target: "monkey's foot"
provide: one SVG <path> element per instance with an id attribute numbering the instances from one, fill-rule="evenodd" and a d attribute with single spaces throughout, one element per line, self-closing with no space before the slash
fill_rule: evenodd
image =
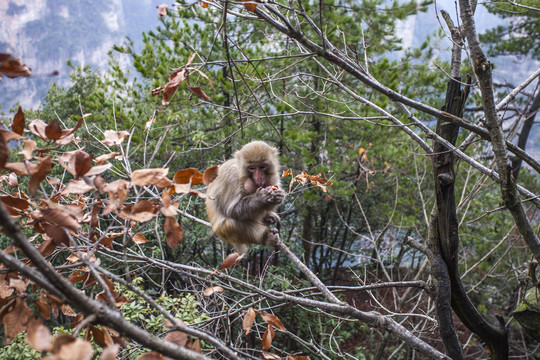
<path id="1" fill-rule="evenodd" d="M 266 187 L 257 189 L 257 194 L 267 203 L 278 204 L 282 203 L 285 197 L 285 192 L 281 189 L 276 186 L 268 186 Z"/>
<path id="2" fill-rule="evenodd" d="M 277 229 L 273 228 L 269 228 L 267 231 L 264 245 L 266 246 L 270 246 L 272 247 L 277 245 L 280 240 L 279 233 L 279 231 Z"/>

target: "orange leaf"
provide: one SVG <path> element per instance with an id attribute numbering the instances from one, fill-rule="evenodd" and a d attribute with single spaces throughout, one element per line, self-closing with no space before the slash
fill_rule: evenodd
<path id="1" fill-rule="evenodd" d="M 203 1 L 201 1 L 200 4 L 201 7 L 204 8 L 208 8 L 208 3 Z"/>
<path id="2" fill-rule="evenodd" d="M 219 265 L 218 271 L 224 269 L 231 268 L 235 263 L 239 256 L 239 254 L 238 252 L 234 252 L 234 253 L 229 254 L 225 259 L 220 266 Z"/>
<path id="3" fill-rule="evenodd" d="M 244 314 L 243 320 L 242 323 L 243 330 L 245 331 L 245 335 L 248 335 L 250 332 L 254 322 L 256 314 L 253 308 L 250 307 Z"/>
<path id="4" fill-rule="evenodd" d="M 199 185 L 203 183 L 203 174 L 198 170 L 194 168 L 187 168 L 189 169 L 178 170 L 175 174 L 173 178 L 173 182 L 177 184 L 184 184 Z"/>
<path id="5" fill-rule="evenodd" d="M 244 1 L 244 6 L 246 10 L 250 12 L 254 12 L 257 6 L 257 4 L 253 2 L 256 2 L 252 0 L 242 0 L 243 3 Z"/>

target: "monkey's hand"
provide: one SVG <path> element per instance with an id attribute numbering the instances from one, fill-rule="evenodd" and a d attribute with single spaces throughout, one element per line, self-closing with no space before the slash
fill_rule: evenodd
<path id="1" fill-rule="evenodd" d="M 267 215 L 263 220 L 264 224 L 269 225 L 267 226 L 273 225 L 280 222 L 280 218 L 279 217 L 276 213 L 272 212 L 271 212 L 267 214 Z"/>
<path id="2" fill-rule="evenodd" d="M 285 197 L 285 192 L 277 186 L 267 186 L 269 187 L 260 188 L 256 190 L 256 195 L 266 203 L 271 204 L 281 204 Z"/>
<path id="3" fill-rule="evenodd" d="M 279 233 L 278 229 L 273 228 L 269 228 L 265 236 L 264 243 L 265 246 L 276 246 L 280 240 Z"/>

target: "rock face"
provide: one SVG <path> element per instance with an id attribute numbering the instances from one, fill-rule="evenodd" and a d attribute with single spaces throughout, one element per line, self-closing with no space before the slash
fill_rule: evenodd
<path id="1" fill-rule="evenodd" d="M 137 36 L 156 22 L 155 6 L 148 0 L 89 0 L 83 1 L 61 0 L 1 0 L 0 5 L 0 53 L 8 53 L 17 58 L 32 69 L 32 77 L 11 79 L 4 77 L 0 80 L 0 113 L 7 113 L 10 107 L 20 104 L 25 108 L 34 108 L 38 106 L 48 87 L 53 82 L 63 85 L 68 85 L 70 70 L 66 63 L 69 59 L 75 65 L 91 65 L 96 68 L 105 68 L 108 60 L 107 53 L 114 44 L 120 44 L 126 35 Z M 59 76 L 48 76 L 55 71 L 59 72 Z"/>

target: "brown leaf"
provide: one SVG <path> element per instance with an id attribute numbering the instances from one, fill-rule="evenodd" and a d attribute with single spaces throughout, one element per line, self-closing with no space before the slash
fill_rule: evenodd
<path id="1" fill-rule="evenodd" d="M 53 164 L 52 163 L 52 156 L 48 156 L 40 160 L 37 170 L 35 174 L 31 175 L 29 182 L 29 193 L 34 194 L 42 181 L 49 175 L 52 169 Z"/>
<path id="2" fill-rule="evenodd" d="M 156 168 L 154 169 L 146 169 L 136 170 L 132 172 L 131 178 L 131 182 L 135 185 L 139 186 L 143 186 L 154 185 L 160 188 L 168 187 L 172 185 L 172 181 L 166 177 L 170 169 L 166 168 Z"/>
<path id="3" fill-rule="evenodd" d="M 43 319 L 46 320 L 50 320 L 51 318 L 51 307 L 49 303 L 47 301 L 46 296 L 44 291 L 40 291 L 40 298 L 34 301 L 34 305 Z"/>
<path id="4" fill-rule="evenodd" d="M 105 329 L 101 329 L 95 326 L 91 326 L 90 328 L 91 330 L 92 336 L 95 341 L 98 345 L 102 347 L 106 347 L 114 344 L 114 343 L 110 334 Z"/>
<path id="5" fill-rule="evenodd" d="M 167 358 L 160 354 L 152 351 L 153 352 L 148 352 L 141 355 L 136 358 L 136 360 L 166 360 Z"/>
<path id="6" fill-rule="evenodd" d="M 150 220 L 154 218 L 159 210 L 160 206 L 157 202 L 148 200 L 142 200 L 134 205 L 130 205 L 124 206 L 119 214 L 121 218 L 126 219 L 130 219 L 134 221 L 141 222 L 145 222 Z"/>
<path id="7" fill-rule="evenodd" d="M 204 185 L 208 186 L 217 176 L 218 174 L 218 166 L 213 166 L 206 169 L 203 174 L 203 180 Z"/>
<path id="8" fill-rule="evenodd" d="M 183 237 L 183 233 L 181 225 L 178 223 L 174 217 L 166 217 L 164 223 L 164 230 L 168 246 L 173 250 L 175 250 L 181 242 Z"/>
<path id="9" fill-rule="evenodd" d="M 51 339 L 50 332 L 48 328 L 42 324 L 42 321 L 34 318 L 30 320 L 27 326 L 26 337 L 26 341 L 30 346 L 36 350 L 41 352 L 50 350 L 51 344 Z"/>
<path id="10" fill-rule="evenodd" d="M 25 210 L 29 207 L 30 204 L 27 199 L 17 197 L 9 195 L 2 195 L 4 196 L 0 196 L 0 199 L 5 206 L 9 209 L 11 214 L 11 209 L 13 209 L 13 211 L 18 211 L 14 213 L 17 214 L 17 212 L 21 212 Z"/>
<path id="11" fill-rule="evenodd" d="M 143 234 L 137 233 L 132 237 L 132 241 L 136 244 L 143 244 L 148 242 L 148 240 Z"/>
<path id="12" fill-rule="evenodd" d="M 161 17 L 165 16 L 167 13 L 167 6 L 166 4 L 162 4 L 157 6 L 156 6 L 158 10 L 158 16 Z"/>
<path id="13" fill-rule="evenodd" d="M 74 176 L 78 177 L 86 175 L 92 167 L 92 162 L 93 156 L 87 153 L 84 150 L 80 149 L 74 151 L 66 152 L 56 159 L 68 172 Z"/>
<path id="14" fill-rule="evenodd" d="M 242 322 L 242 326 L 244 331 L 245 331 L 245 335 L 248 335 L 250 333 L 255 319 L 256 313 L 252 307 L 250 307 L 244 314 Z"/>
<path id="15" fill-rule="evenodd" d="M 278 355 L 272 353 L 264 352 L 262 353 L 263 359 L 268 360 L 282 360 L 282 358 Z"/>
<path id="16" fill-rule="evenodd" d="M 25 160 L 29 160 L 33 158 L 32 153 L 36 146 L 36 142 L 30 139 L 25 139 L 23 140 L 24 144 L 24 149 L 18 153 L 22 155 L 24 155 L 23 156 Z"/>
<path id="17" fill-rule="evenodd" d="M 186 333 L 176 330 L 167 333 L 167 334 L 164 338 L 164 340 L 168 341 L 177 345 L 183 347 L 185 346 L 188 340 L 188 336 Z"/>
<path id="18" fill-rule="evenodd" d="M 195 352 L 200 353 L 201 353 L 200 341 L 199 339 L 195 339 L 193 342 L 189 343 L 189 341 L 186 345 L 186 348 Z"/>
<path id="19" fill-rule="evenodd" d="M 65 196 L 69 195 L 70 194 L 83 194 L 91 190 L 95 189 L 95 187 L 87 183 L 82 179 L 77 179 L 70 181 L 67 186 L 62 189 L 61 194 Z"/>
<path id="20" fill-rule="evenodd" d="M 264 321 L 278 329 L 282 331 L 287 331 L 285 327 L 284 327 L 279 319 L 279 318 L 274 315 L 258 311 L 259 315 L 260 314 Z"/>
<path id="21" fill-rule="evenodd" d="M 170 100 L 177 90 L 178 86 L 186 79 L 187 73 L 186 68 L 180 68 L 172 73 L 169 77 L 169 82 L 166 84 L 162 94 L 162 105 L 167 106 L 170 102 Z"/>
<path id="22" fill-rule="evenodd" d="M 60 334 L 56 336 L 53 339 L 51 347 L 51 353 L 53 354 L 57 354 L 60 350 L 61 347 L 65 345 L 75 341 L 75 339 L 72 335 L 66 334 Z"/>
<path id="23" fill-rule="evenodd" d="M 4 345 L 10 344 L 13 339 L 21 332 L 26 329 L 29 320 L 33 317 L 33 313 L 31 309 L 27 306 L 25 298 L 17 297 L 13 306 L 2 319 L 4 327 Z"/>
<path id="24" fill-rule="evenodd" d="M 27 77 L 31 76 L 31 69 L 25 65 L 21 63 L 20 59 L 17 59 L 10 55 L 5 53 L 0 53 L 0 79 L 2 74 L 10 78 L 23 77 Z"/>
<path id="25" fill-rule="evenodd" d="M 120 154 L 119 152 L 110 152 L 112 153 L 102 155 L 97 157 L 94 159 L 97 165 L 101 165 L 105 164 L 106 161 L 116 157 L 116 156 Z"/>
<path id="26" fill-rule="evenodd" d="M 20 135 L 22 135 L 25 127 L 25 116 L 22 110 L 22 106 L 19 106 L 18 110 L 14 117 L 12 125 L 12 131 Z"/>
<path id="27" fill-rule="evenodd" d="M 37 251 L 44 257 L 46 257 L 52 254 L 56 248 L 57 247 L 56 240 L 52 239 L 47 239 L 47 240 L 39 245 Z M 64 240 L 68 245 L 69 243 L 69 238 L 67 238 L 67 234 L 65 233 L 65 229 L 59 228 L 66 236 L 66 240 Z M 40 315 L 45 318 L 43 314 Z"/>
<path id="28" fill-rule="evenodd" d="M 211 101 L 211 98 L 199 87 L 188 87 L 188 88 L 192 93 L 201 98 L 207 101 Z"/>
<path id="29" fill-rule="evenodd" d="M 201 7 L 204 8 L 208 8 L 208 3 L 204 1 L 201 1 L 200 4 Z"/>
<path id="30" fill-rule="evenodd" d="M 203 174 L 198 170 L 194 168 L 189 168 L 187 169 L 183 169 L 176 172 L 173 178 L 173 182 L 177 184 L 191 184 L 192 186 L 199 185 L 203 183 Z"/>
<path id="31" fill-rule="evenodd" d="M 262 350 L 265 351 L 269 350 L 271 347 L 272 341 L 275 336 L 275 332 L 272 325 L 268 325 L 262 339 Z"/>
<path id="32" fill-rule="evenodd" d="M 80 228 L 81 225 L 74 216 L 80 215 L 73 211 L 74 208 L 61 205 L 57 205 L 57 207 L 53 208 L 40 209 L 42 219 L 52 223 L 69 229 L 74 231 Z"/>
<path id="33" fill-rule="evenodd" d="M 8 144 L 6 140 L 5 139 L 3 132 L 0 132 L 0 171 L 4 168 L 7 162 L 10 153 Z"/>
<path id="34" fill-rule="evenodd" d="M 207 288 L 203 291 L 203 295 L 206 297 L 208 297 L 217 292 L 218 293 L 224 292 L 224 291 L 223 287 L 219 286 L 215 286 L 213 287 Z"/>
<path id="35" fill-rule="evenodd" d="M 39 165 L 39 164 L 32 163 L 28 161 L 23 161 L 25 162 L 9 163 L 4 164 L 4 168 L 8 170 L 13 172 L 18 175 L 25 175 L 27 176 L 32 175 L 38 171 Z M 0 156 L 2 156 L 1 153 Z M 1 144 L 0 147 L 1 149 Z"/>
<path id="36" fill-rule="evenodd" d="M 115 360 L 118 353 L 120 349 L 120 345 L 116 344 L 111 344 L 106 347 L 103 351 L 99 358 L 99 360 Z"/>
<path id="37" fill-rule="evenodd" d="M 92 357 L 94 351 L 90 342 L 78 338 L 73 341 L 68 343 L 61 346 L 59 350 L 55 355 L 61 360 L 90 360 Z"/>
<path id="38" fill-rule="evenodd" d="M 60 139 L 62 136 L 62 130 L 58 123 L 57 124 L 54 120 L 50 120 L 52 121 L 45 127 L 44 132 L 45 130 L 45 135 L 47 138 L 55 141 Z"/>
<path id="39" fill-rule="evenodd" d="M 42 224 L 46 234 L 51 238 L 55 246 L 52 250 L 57 246 L 61 245 L 70 246 L 70 241 L 69 236 L 64 228 L 56 225 L 48 224 Z M 42 251 L 51 250 L 44 248 L 42 250 L 40 246 L 40 252 Z M 47 256 L 51 253 L 46 254 L 42 253 L 43 256 Z"/>
<path id="40" fill-rule="evenodd" d="M 104 144 L 110 146 L 116 145 L 120 145 L 130 134 L 126 131 L 120 131 L 106 130 L 104 133 L 104 140 L 100 141 Z"/>

